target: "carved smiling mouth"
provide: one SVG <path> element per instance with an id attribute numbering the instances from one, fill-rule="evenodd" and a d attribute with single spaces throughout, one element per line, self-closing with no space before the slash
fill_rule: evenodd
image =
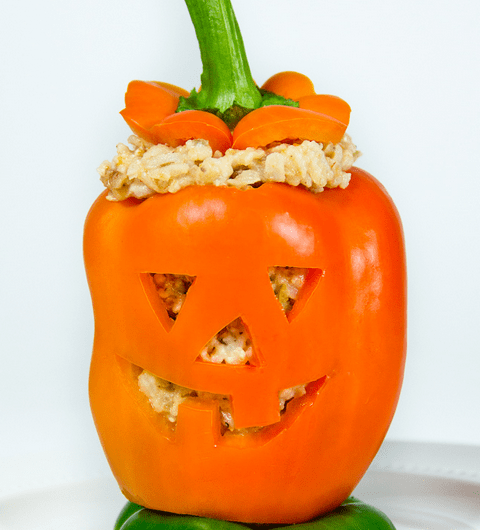
<path id="1" fill-rule="evenodd" d="M 163 415 L 173 429 L 176 425 L 180 405 L 187 400 L 195 400 L 206 402 L 215 403 L 220 411 L 221 427 L 221 434 L 230 433 L 243 435 L 258 432 L 266 427 L 255 426 L 238 430 L 235 425 L 231 399 L 228 395 L 217 394 L 193 390 L 167 381 L 156 376 L 143 369 L 138 377 L 139 390 L 146 395 L 153 409 L 158 413 Z M 299 385 L 282 390 L 278 394 L 278 401 L 281 418 L 287 413 L 287 407 L 289 412 L 294 404 L 296 409 L 313 404 L 318 393 L 325 382 L 326 376 L 320 379 L 307 384 Z"/>

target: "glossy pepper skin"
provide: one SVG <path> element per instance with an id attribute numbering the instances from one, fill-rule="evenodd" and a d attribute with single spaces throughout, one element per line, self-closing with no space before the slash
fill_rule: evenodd
<path id="1" fill-rule="evenodd" d="M 85 261 L 95 316 L 95 335 L 90 378 L 90 398 L 95 423 L 110 466 L 124 494 L 131 502 L 158 511 L 201 516 L 187 520 L 210 528 L 233 525 L 219 520 L 275 524 L 301 523 L 336 509 L 351 493 L 375 455 L 387 431 L 399 397 L 405 358 L 406 288 L 404 243 L 399 216 L 388 194 L 373 177 L 355 168 L 348 189 L 328 189 L 319 194 L 279 183 L 268 183 L 254 189 L 240 190 L 210 186 L 188 187 L 177 193 L 113 203 L 103 193 L 90 210 L 85 227 Z M 312 140 L 323 143 L 339 143 L 348 125 L 351 107 L 338 97 L 316 94 L 310 79 L 290 71 L 274 75 L 260 90 L 251 76 L 236 20 L 229 0 L 185 0 L 198 36 L 203 65 L 202 90 L 187 92 L 165 83 L 136 81 L 129 85 L 123 116 L 134 132 L 151 142 L 177 146 L 192 138 L 206 138 L 214 149 L 264 147 L 273 142 Z M 236 428 L 249 431 L 222 434 L 218 402 L 196 397 L 180 404 L 175 426 L 156 413 L 138 386 L 138 375 L 144 369 L 161 378 L 192 390 L 229 396 Z M 254 354 L 248 365 L 216 364 L 199 359 L 200 351 L 221 329 L 240 318 L 252 339 Z M 178 274 L 196 277 L 175 322 L 170 319 L 153 286 L 152 273 Z M 275 296 L 267 273 L 271 266 L 308 268 L 307 279 L 291 311 L 287 315 Z M 121 523 L 129 528 L 156 528 L 156 515 L 142 508 Z M 279 412 L 278 392 L 297 385 L 306 385 L 306 394 L 289 402 L 283 415 Z M 183 526 L 184 519 L 170 516 L 169 526 Z M 312 523 L 319 529 L 332 516 Z"/>
<path id="2" fill-rule="evenodd" d="M 328 189 L 318 194 L 281 184 L 265 184 L 256 189 L 241 190 L 211 187 L 189 187 L 175 194 L 157 195 L 142 201 L 108 202 L 103 193 L 90 210 L 85 227 L 85 261 L 95 315 L 95 336 L 90 379 L 90 399 L 96 427 L 114 475 L 128 500 L 152 509 L 229 520 L 262 523 L 292 523 L 305 521 L 336 508 L 352 493 L 382 443 L 394 413 L 402 382 L 406 343 L 406 281 L 404 243 L 400 219 L 391 199 L 375 178 L 355 167 L 347 189 Z M 187 388 L 232 396 L 234 416 L 238 427 L 267 426 L 259 432 L 244 435 L 220 434 L 218 409 L 212 403 L 187 401 L 180 406 L 176 430 L 172 430 L 138 389 L 137 376 L 141 368 Z M 251 366 L 216 365 L 196 360 L 201 349 L 221 328 L 239 316 L 249 329 L 257 357 Z M 153 295 L 147 273 L 164 272 L 197 276 L 174 325 Z M 275 297 L 266 272 L 270 266 L 308 267 L 311 271 L 304 290 L 287 318 Z M 281 418 L 278 410 L 277 391 L 309 381 L 307 396 L 293 400 Z"/>
<path id="3" fill-rule="evenodd" d="M 149 510 L 129 502 L 123 509 L 116 522 L 114 530 L 243 530 L 247 529 L 254 530 L 274 530 L 276 525 L 246 525 L 225 521 L 187 516 L 177 516 L 168 513 Z M 390 519 L 385 514 L 373 507 L 368 505 L 353 497 L 349 497 L 342 505 L 325 516 L 314 519 L 306 523 L 294 526 L 298 530 L 396 530 Z"/>

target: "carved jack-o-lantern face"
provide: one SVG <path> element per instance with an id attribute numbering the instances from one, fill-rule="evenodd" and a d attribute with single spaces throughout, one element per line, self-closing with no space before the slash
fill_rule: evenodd
<path id="1" fill-rule="evenodd" d="M 354 489 L 381 444 L 392 417 L 400 389 L 405 351 L 405 264 L 401 227 L 395 208 L 379 184 L 364 172 L 353 170 L 352 182 L 346 190 L 328 190 L 319 194 L 272 183 L 246 191 L 210 187 L 188 188 L 174 195 L 112 203 L 101 196 L 88 215 L 85 234 L 85 259 L 94 308 L 96 330 L 90 382 L 90 391 L 93 414 L 108 460 L 123 492 L 132 501 L 154 509 L 243 521 L 264 522 L 298 522 L 339 505 Z M 301 271 L 302 285 L 288 308 L 282 306 L 272 287 L 272 274 L 279 266 Z M 178 389 L 174 419 L 156 411 L 149 394 L 138 382 L 147 373 L 151 384 Z M 208 344 L 223 341 L 221 333 L 241 336 L 247 353 L 233 360 L 209 357 Z M 173 311 L 159 293 L 158 277 L 181 282 L 182 308 Z M 222 400 L 226 403 L 236 429 L 226 429 L 221 420 Z"/>

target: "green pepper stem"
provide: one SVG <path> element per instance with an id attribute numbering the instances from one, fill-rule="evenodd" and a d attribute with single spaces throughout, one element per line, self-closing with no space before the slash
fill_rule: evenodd
<path id="1" fill-rule="evenodd" d="M 196 109 L 211 112 L 221 118 L 232 130 L 243 117 L 251 111 L 265 105 L 278 105 L 299 106 L 297 102 L 258 88 L 252 78 L 240 30 L 230 0 L 185 0 L 195 29 L 200 48 L 203 70 L 201 77 L 202 88 L 198 93 L 194 88 L 188 98 L 180 97 L 177 112 Z"/>
<path id="2" fill-rule="evenodd" d="M 201 91 L 194 96 L 199 100 L 196 104 L 207 110 L 217 111 L 222 114 L 235 105 L 249 110 L 260 107 L 262 97 L 253 80 L 248 62 L 242 37 L 230 0 L 185 0 L 188 9 L 194 26 L 199 44 L 203 69 L 201 77 Z"/>

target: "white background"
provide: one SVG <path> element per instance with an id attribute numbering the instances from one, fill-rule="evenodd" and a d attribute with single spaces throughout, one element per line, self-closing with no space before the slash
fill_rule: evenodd
<path id="1" fill-rule="evenodd" d="M 190 89 L 199 84 L 201 66 L 194 31 L 182 0 L 70 0 L 17 1 L 4 3 L 0 22 L 1 68 L 0 100 L 1 148 L 1 309 L 0 460 L 19 467 L 35 458 L 41 467 L 51 459 L 62 459 L 80 470 L 105 466 L 89 411 L 87 385 L 94 324 L 82 260 L 83 221 L 93 200 L 103 190 L 95 169 L 105 159 L 113 158 L 117 142 L 125 142 L 130 131 L 118 113 L 123 107 L 123 94 L 130 79 L 162 80 Z M 260 83 L 279 70 L 297 70 L 311 77 L 318 93 L 333 93 L 347 100 L 353 109 L 349 131 L 364 156 L 356 163 L 379 178 L 395 200 L 404 222 L 409 268 L 409 346 L 404 388 L 388 439 L 426 441 L 480 445 L 480 333 L 479 171 L 480 137 L 480 3 L 476 0 L 335 0 L 234 0 L 254 78 Z M 62 454 L 75 454 L 75 464 Z"/>

